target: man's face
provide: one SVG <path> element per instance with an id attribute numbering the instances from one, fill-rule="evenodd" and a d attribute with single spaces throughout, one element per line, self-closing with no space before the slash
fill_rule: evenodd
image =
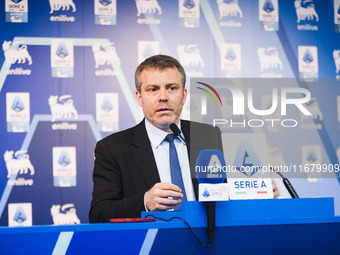
<path id="1" fill-rule="evenodd" d="M 136 97 L 138 104 L 142 107 L 145 118 L 154 126 L 168 132 L 170 131 L 169 126 L 173 122 L 179 125 L 179 117 L 182 111 L 182 109 L 187 97 L 187 90 L 182 88 L 181 75 L 177 68 L 170 68 L 162 71 L 155 69 L 146 69 L 142 71 L 140 79 L 141 81 L 141 92 L 136 91 Z"/>

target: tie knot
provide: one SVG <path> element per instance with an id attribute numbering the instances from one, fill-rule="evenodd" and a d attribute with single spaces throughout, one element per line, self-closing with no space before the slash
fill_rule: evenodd
<path id="1" fill-rule="evenodd" d="M 165 138 L 165 140 L 171 143 L 174 141 L 175 136 L 172 132 L 171 134 L 168 134 Z"/>

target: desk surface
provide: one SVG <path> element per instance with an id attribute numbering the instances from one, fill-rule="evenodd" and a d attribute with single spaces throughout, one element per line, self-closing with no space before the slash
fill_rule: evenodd
<path id="1" fill-rule="evenodd" d="M 5 227 L 0 227 L 0 254 L 54 254 L 112 254 L 136 254 L 140 253 L 165 254 L 219 254 L 223 253 L 232 254 L 340 254 L 340 217 L 328 216 L 329 212 L 323 211 L 323 207 L 317 212 L 313 212 L 316 216 L 308 215 L 302 218 L 300 208 L 297 204 L 303 204 L 308 212 L 312 206 L 328 206 L 332 200 L 327 199 L 294 201 L 290 198 L 290 201 L 257 201 L 256 210 L 252 201 L 239 201 L 235 203 L 221 203 L 216 205 L 216 226 L 214 247 L 204 248 L 200 246 L 186 225 L 178 219 L 168 222 L 159 221 L 144 223 L 125 223 L 87 224 L 64 226 L 40 226 L 11 228 Z M 169 218 L 175 215 L 185 218 L 193 228 L 203 243 L 207 244 L 206 220 L 201 217 L 206 217 L 200 203 L 194 202 L 185 204 L 183 212 L 167 212 L 155 213 L 158 217 Z M 241 214 L 250 213 L 248 219 L 233 215 L 233 209 L 229 209 L 229 215 L 225 210 L 230 206 L 244 210 Z M 284 203 L 287 210 L 279 215 L 275 213 L 268 217 L 271 206 L 279 207 Z M 289 209 L 297 210 L 295 216 L 285 217 Z M 256 214 L 262 210 L 262 216 Z M 306 203 L 313 204 L 306 207 Z M 221 213 L 226 216 L 221 218 Z"/>

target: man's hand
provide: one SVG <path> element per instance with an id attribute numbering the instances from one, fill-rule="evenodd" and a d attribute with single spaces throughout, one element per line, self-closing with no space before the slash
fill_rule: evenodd
<path id="1" fill-rule="evenodd" d="M 274 198 L 278 198 L 279 194 L 278 192 L 278 188 L 274 183 L 272 180 L 272 186 L 273 190 Z"/>
<path id="2" fill-rule="evenodd" d="M 153 211 L 157 211 L 173 209 L 179 204 L 181 203 L 181 199 L 183 196 L 179 187 L 173 184 L 169 183 L 156 183 L 150 190 L 146 192 L 144 197 L 145 201 L 145 204 L 148 210 Z"/>

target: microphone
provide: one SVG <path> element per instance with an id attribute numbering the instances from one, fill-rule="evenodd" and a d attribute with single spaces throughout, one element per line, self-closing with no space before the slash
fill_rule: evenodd
<path id="1" fill-rule="evenodd" d="M 202 200 L 201 197 L 197 200 L 202 201 L 207 201 L 206 209 L 207 215 L 207 229 L 209 240 L 209 248 L 213 245 L 214 240 L 215 224 L 215 201 L 223 201 L 228 200 L 228 194 L 226 186 L 215 188 L 215 189 L 208 185 L 217 184 L 222 184 L 226 178 L 226 172 L 221 169 L 226 165 L 223 155 L 221 151 L 216 149 L 210 149 L 202 150 L 202 148 L 198 148 L 201 150 L 197 158 L 195 169 L 196 169 L 196 174 L 199 184 L 199 195 L 200 197 L 202 192 Z M 171 123 L 170 126 L 171 131 L 177 136 L 185 143 L 189 146 L 191 145 L 181 136 L 181 131 L 175 123 Z M 202 170 L 207 168 L 211 170 L 208 171 L 197 171 L 197 167 L 200 167 L 201 166 Z M 217 170 L 221 173 L 215 173 L 215 168 L 221 168 Z M 200 191 L 202 186 L 203 192 Z"/>
<path id="2" fill-rule="evenodd" d="M 216 149 L 207 149 L 205 150 L 201 150 L 199 154 L 197 159 L 195 168 L 196 174 L 199 184 L 199 201 L 207 201 L 206 209 L 207 211 L 207 228 L 209 240 L 209 245 L 212 246 L 214 241 L 215 221 L 215 201 L 223 201 L 228 200 L 227 184 L 224 182 L 226 178 L 226 171 L 222 171 L 226 164 L 223 155 L 221 151 Z"/>
<path id="3" fill-rule="evenodd" d="M 271 170 L 279 175 L 282 179 L 282 181 L 284 185 L 288 191 L 292 198 L 299 198 L 299 197 L 289 180 L 285 177 L 276 169 L 272 167 L 271 166 Z"/>
<path id="4" fill-rule="evenodd" d="M 181 132 L 177 125 L 175 123 L 171 123 L 169 127 L 170 127 L 170 129 L 174 134 L 174 135 L 179 137 L 183 142 L 189 146 L 191 145 L 183 138 L 185 137 L 182 137 Z"/>

